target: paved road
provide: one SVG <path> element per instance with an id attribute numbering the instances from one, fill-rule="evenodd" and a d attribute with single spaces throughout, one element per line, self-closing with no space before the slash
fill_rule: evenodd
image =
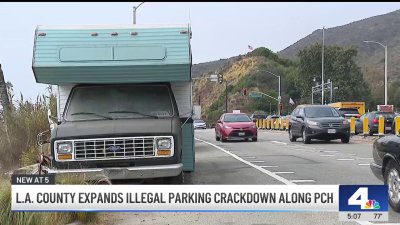
<path id="1" fill-rule="evenodd" d="M 382 184 L 379 180 L 374 177 L 368 166 L 372 159 L 372 144 L 363 142 L 351 140 L 349 144 L 343 144 L 339 141 L 323 142 L 315 142 L 305 146 L 300 139 L 296 143 L 289 142 L 287 133 L 278 131 L 260 131 L 258 142 L 223 142 L 215 141 L 214 130 L 208 129 L 206 130 L 196 130 L 195 134 L 196 140 L 196 172 L 185 175 L 185 183 L 194 184 L 267 184 L 271 185 L 292 184 L 302 185 L 319 184 Z M 118 214 L 105 214 L 108 224 L 116 225 L 141 224 L 186 224 L 190 223 L 203 224 L 294 224 L 374 224 L 372 223 L 348 223 L 338 222 L 338 213 L 122 213 Z M 400 223 L 400 214 L 390 211 L 389 216 L 390 223 Z"/>

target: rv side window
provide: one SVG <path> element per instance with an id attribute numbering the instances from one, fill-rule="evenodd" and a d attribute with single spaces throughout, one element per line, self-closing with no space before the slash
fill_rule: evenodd
<path id="1" fill-rule="evenodd" d="M 67 107 L 66 116 L 67 121 L 81 120 L 102 119 L 146 118 L 158 118 L 174 116 L 174 110 L 170 93 L 168 86 L 164 85 L 109 85 L 105 86 L 84 86 L 74 88 L 71 98 Z"/>

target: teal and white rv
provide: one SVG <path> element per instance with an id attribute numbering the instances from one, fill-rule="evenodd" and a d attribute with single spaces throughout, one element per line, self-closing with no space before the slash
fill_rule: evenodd
<path id="1" fill-rule="evenodd" d="M 54 85 L 57 91 L 57 125 L 51 130 L 51 141 L 52 163 L 46 172 L 57 174 L 83 174 L 89 177 L 102 175 L 112 179 L 134 179 L 165 178 L 172 183 L 182 183 L 184 172 L 194 171 L 195 157 L 192 113 L 191 50 L 190 46 L 191 32 L 189 25 L 164 26 L 122 25 L 120 26 L 78 26 L 64 27 L 38 26 L 35 33 L 33 61 L 32 66 L 36 82 Z"/>

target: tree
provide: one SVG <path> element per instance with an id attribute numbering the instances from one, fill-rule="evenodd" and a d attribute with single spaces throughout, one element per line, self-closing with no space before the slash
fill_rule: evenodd
<path id="1" fill-rule="evenodd" d="M 1 68 L 1 63 L 0 65 L 0 99 L 3 110 L 3 111 L 8 112 L 11 110 L 12 110 L 11 103 L 9 97 L 10 97 L 8 91 L 7 85 L 5 81 L 3 72 Z"/>
<path id="2" fill-rule="evenodd" d="M 326 83 L 329 78 L 333 83 L 333 85 L 340 88 L 335 92 L 336 97 L 342 101 L 367 101 L 370 97 L 370 89 L 364 80 L 364 78 L 360 68 L 356 63 L 354 59 L 357 55 L 357 51 L 354 47 L 344 48 L 337 46 L 325 46 L 324 52 L 324 78 Z M 321 58 L 322 54 L 322 46 L 318 43 L 299 51 L 298 56 L 300 60 L 299 71 L 296 82 L 300 91 L 302 99 L 307 100 L 311 98 L 311 89 L 315 84 L 313 81 L 314 77 L 318 83 L 321 84 L 321 72 L 322 62 Z M 329 103 L 329 92 L 325 92 L 324 100 Z"/>

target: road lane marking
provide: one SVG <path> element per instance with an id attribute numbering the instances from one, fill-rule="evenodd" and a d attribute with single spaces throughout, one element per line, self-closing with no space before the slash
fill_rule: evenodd
<path id="1" fill-rule="evenodd" d="M 248 161 L 251 163 L 264 163 L 266 161 Z"/>
<path id="2" fill-rule="evenodd" d="M 348 154 L 348 155 L 352 156 L 356 156 L 358 154 L 352 153 Z"/>
<path id="3" fill-rule="evenodd" d="M 251 156 L 243 156 L 242 158 L 255 159 L 257 157 Z M 233 152 L 232 154 L 234 154 Z"/>
<path id="4" fill-rule="evenodd" d="M 296 183 L 302 183 L 311 182 L 315 182 L 315 180 L 290 180 L 291 182 Z"/>
<path id="5" fill-rule="evenodd" d="M 340 151 L 332 150 L 322 150 L 319 152 L 332 153 L 336 153 Z"/>
<path id="6" fill-rule="evenodd" d="M 373 160 L 373 158 L 356 158 L 359 160 Z"/>
<path id="7" fill-rule="evenodd" d="M 274 143 L 287 145 L 287 143 L 278 141 L 270 141 Z"/>
<path id="8" fill-rule="evenodd" d="M 220 150 L 238 160 L 252 167 L 269 176 L 287 185 L 296 185 L 295 183 L 288 180 L 278 175 L 255 164 L 249 162 L 243 159 L 232 153 L 231 153 L 224 149 L 216 145 L 206 141 L 196 138 L 195 139 L 195 140 L 200 141 L 216 148 Z"/>
<path id="9" fill-rule="evenodd" d="M 350 158 L 339 158 L 341 159 L 337 159 L 335 160 L 342 161 L 352 161 L 356 159 Z"/>
<path id="10" fill-rule="evenodd" d="M 329 154 L 325 154 L 323 155 L 319 155 L 322 157 L 332 157 L 336 155 Z"/>
<path id="11" fill-rule="evenodd" d="M 276 174 L 293 174 L 295 173 L 290 171 L 284 172 L 286 171 L 283 171 L 279 172 L 273 172 Z"/>
<path id="12" fill-rule="evenodd" d="M 360 166 L 369 166 L 371 164 L 357 164 Z"/>
<path id="13" fill-rule="evenodd" d="M 399 225 L 399 223 L 372 223 L 368 221 L 354 221 L 361 225 Z"/>
<path id="14" fill-rule="evenodd" d="M 197 138 L 195 138 L 195 140 L 200 141 L 207 144 L 212 146 L 230 155 L 236 159 L 260 171 L 261 172 L 266 174 L 282 182 L 283 183 L 290 185 L 297 185 L 296 183 L 316 182 L 314 181 L 316 180 L 288 180 L 275 174 L 270 171 L 263 169 L 264 168 L 276 168 L 279 166 L 270 165 L 272 166 L 258 166 L 254 164 L 248 162 L 242 159 L 236 155 L 227 151 L 224 149 L 211 143 L 202 140 Z M 383 224 L 373 223 L 366 221 L 354 221 L 361 225 L 398 225 L 398 223 L 387 223 Z M 337 151 L 319 151 L 322 152 L 339 152 Z M 349 160 L 353 160 L 355 159 L 351 159 Z"/>

